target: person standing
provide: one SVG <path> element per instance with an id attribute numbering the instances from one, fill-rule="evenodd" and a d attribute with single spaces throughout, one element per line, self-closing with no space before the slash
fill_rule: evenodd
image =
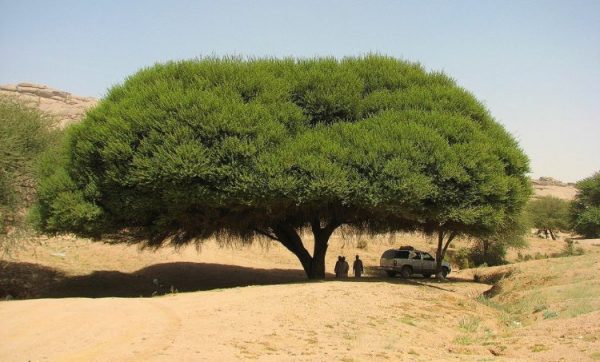
<path id="1" fill-rule="evenodd" d="M 362 260 L 360 260 L 359 255 L 356 255 L 356 258 L 353 264 L 353 269 L 355 278 L 360 278 L 363 273 L 364 273 L 364 269 Z"/>
<path id="2" fill-rule="evenodd" d="M 341 272 L 341 276 L 344 278 L 346 278 L 348 277 L 349 269 L 349 265 L 344 256 L 342 256 Z"/>
<path id="3" fill-rule="evenodd" d="M 342 273 L 342 256 L 338 256 L 338 260 L 337 260 L 334 268 L 335 276 L 336 278 L 340 278 Z"/>

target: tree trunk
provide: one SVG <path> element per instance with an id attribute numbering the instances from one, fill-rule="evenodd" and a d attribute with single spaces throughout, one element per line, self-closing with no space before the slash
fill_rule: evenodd
<path id="1" fill-rule="evenodd" d="M 442 266 L 443 254 L 442 256 L 443 246 L 444 234 L 443 230 L 438 230 L 438 241 L 436 253 L 436 277 L 439 279 L 443 279 L 442 272 Z"/>
<path id="2" fill-rule="evenodd" d="M 323 227 L 321 227 L 320 219 L 316 218 L 310 223 L 314 238 L 314 248 L 312 262 L 310 272 L 306 272 L 309 279 L 325 279 L 325 258 L 328 247 L 328 240 L 336 228 L 340 226 L 338 222 L 331 220 Z"/>
<path id="3" fill-rule="evenodd" d="M 297 256 L 301 263 L 308 279 L 325 279 L 325 258 L 328 246 L 328 240 L 333 232 L 340 224 L 334 221 L 330 221 L 326 226 L 321 227 L 319 220 L 315 219 L 311 224 L 314 237 L 314 249 L 312 257 L 305 247 L 298 233 L 290 224 L 282 223 L 272 227 L 274 236 L 270 236 L 269 234 L 261 233 L 270 237 L 280 242 L 289 250 Z"/>
<path id="4" fill-rule="evenodd" d="M 447 232 L 440 228 L 438 231 L 438 244 L 436 252 L 436 278 L 439 280 L 445 280 L 443 275 L 442 262 L 446 252 L 452 240 L 455 238 L 456 234 L 455 232 Z M 447 238 L 444 243 L 444 239 Z"/>
<path id="5" fill-rule="evenodd" d="M 549 229 L 549 232 L 551 236 L 552 240 L 556 240 L 556 237 L 552 230 L 553 229 Z"/>
<path id="6" fill-rule="evenodd" d="M 489 242 L 488 240 L 484 240 L 482 241 L 483 251 L 483 262 L 487 264 L 488 262 L 488 256 Z"/>
<path id="7" fill-rule="evenodd" d="M 325 279 L 325 258 L 328 246 L 328 241 L 329 237 L 326 238 L 321 235 L 314 235 L 315 239 L 314 249 L 310 271 L 311 273 L 307 272 L 307 276 L 311 279 Z"/>

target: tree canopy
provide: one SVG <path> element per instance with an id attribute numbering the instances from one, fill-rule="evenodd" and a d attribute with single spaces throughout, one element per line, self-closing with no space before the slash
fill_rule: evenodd
<path id="1" fill-rule="evenodd" d="M 476 98 L 443 73 L 426 71 L 419 65 L 375 54 L 357 58 L 275 59 L 212 58 L 159 64 L 142 70 L 111 89 L 97 107 L 89 112 L 82 124 L 72 127 L 59 167 L 50 168 L 40 183 L 41 227 L 47 231 L 70 231 L 91 235 L 119 235 L 151 245 L 180 244 L 212 237 L 238 237 L 249 240 L 258 236 L 277 240 L 298 256 L 309 277 L 324 277 L 324 259 L 330 234 L 341 225 L 372 233 L 416 229 L 453 237 L 458 233 L 481 236 L 495 231 L 511 215 L 520 212 L 529 196 L 528 160 L 516 142 Z M 305 248 L 299 233 L 300 229 L 312 230 L 316 242 L 312 256 Z"/>
<path id="2" fill-rule="evenodd" d="M 578 182 L 575 186 L 580 190 L 572 204 L 571 213 L 573 223 L 573 227 L 575 231 L 585 237 L 592 238 L 600 238 L 600 172 L 596 172 L 594 175 Z"/>
<path id="3" fill-rule="evenodd" d="M 539 233 L 543 232 L 547 237 L 548 232 L 554 241 L 556 239 L 555 232 L 568 230 L 570 226 L 569 223 L 569 212 L 570 202 L 551 196 L 546 196 L 531 200 L 527 206 L 527 212 L 531 222 L 536 229 L 537 227 Z"/>

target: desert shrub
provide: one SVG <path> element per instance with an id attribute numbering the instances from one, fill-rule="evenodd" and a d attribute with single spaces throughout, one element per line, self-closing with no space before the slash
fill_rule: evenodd
<path id="1" fill-rule="evenodd" d="M 575 242 L 571 238 L 567 238 L 566 240 L 565 238 L 565 245 L 563 251 L 552 256 L 557 257 L 563 257 L 574 256 L 583 255 L 585 252 L 583 248 L 579 247 L 575 247 Z"/>
<path id="2" fill-rule="evenodd" d="M 558 317 L 558 313 L 552 310 L 545 310 L 543 313 L 543 318 L 546 319 L 551 319 L 556 318 Z"/>
<path id="3" fill-rule="evenodd" d="M 6 242 L 6 235 L 23 224 L 23 210 L 33 202 L 35 195 L 36 166 L 42 153 L 56 144 L 58 131 L 52 129 L 54 120 L 36 110 L 27 107 L 9 98 L 0 97 L 0 242 Z"/>
<path id="4" fill-rule="evenodd" d="M 585 237 L 590 238 L 596 238 L 600 237 L 600 172 L 596 172 L 593 176 L 580 181 L 576 185 L 579 191 L 573 203 L 570 211 L 573 228 L 576 232 Z"/>
<path id="5" fill-rule="evenodd" d="M 477 240 L 469 251 L 468 258 L 472 266 L 479 266 L 485 264 L 489 266 L 501 265 L 506 263 L 505 259 L 507 246 L 502 243 L 487 243 L 482 240 Z"/>
<path id="6" fill-rule="evenodd" d="M 472 316 L 467 316 L 460 319 L 459 322 L 458 327 L 464 332 L 473 333 L 477 331 L 479 327 L 481 322 L 480 318 Z"/>
<path id="7" fill-rule="evenodd" d="M 453 253 L 449 255 L 450 257 L 450 262 L 455 265 L 459 268 L 462 269 L 466 269 L 470 267 L 471 266 L 470 259 L 470 252 L 469 248 L 461 247 Z"/>

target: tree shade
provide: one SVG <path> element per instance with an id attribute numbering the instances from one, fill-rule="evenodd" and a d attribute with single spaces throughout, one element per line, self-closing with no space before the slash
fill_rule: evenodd
<path id="1" fill-rule="evenodd" d="M 440 263 L 449 242 L 460 233 L 476 236 L 490 234 L 522 209 L 529 196 L 528 160 L 516 142 L 476 99 L 443 73 L 425 71 L 420 65 L 378 55 L 353 58 L 267 59 L 214 58 L 158 64 L 134 74 L 121 85 L 116 85 L 80 125 L 72 127 L 59 167 L 50 168 L 39 184 L 41 229 L 52 232 L 69 231 L 95 236 L 110 235 L 158 246 L 166 242 L 181 244 L 213 237 L 239 237 L 248 241 L 259 235 L 279 241 L 299 258 L 309 278 L 324 278 L 324 259 L 330 235 L 341 225 L 372 233 L 414 230 L 438 233 Z M 312 255 L 305 249 L 299 231 L 310 228 L 316 241 Z"/>

